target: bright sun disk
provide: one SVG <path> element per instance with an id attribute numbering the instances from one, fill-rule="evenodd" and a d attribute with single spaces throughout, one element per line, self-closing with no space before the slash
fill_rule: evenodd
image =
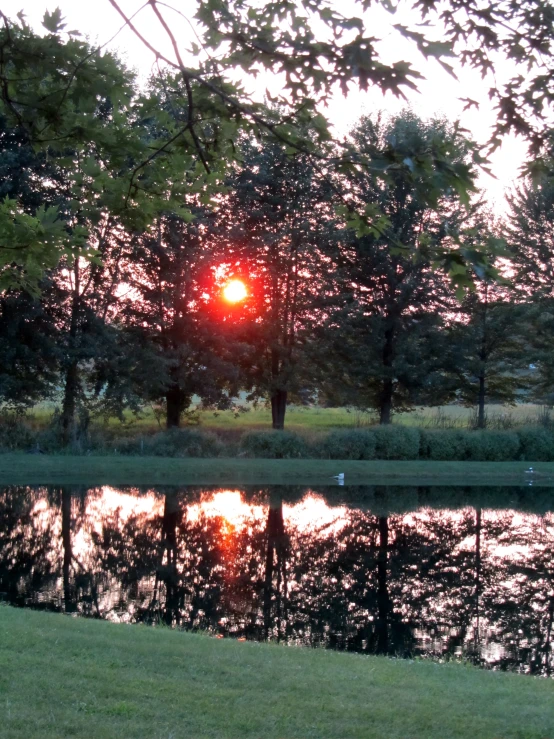
<path id="1" fill-rule="evenodd" d="M 231 303 L 239 302 L 247 297 L 247 292 L 246 287 L 242 281 L 237 279 L 233 279 L 226 284 L 223 290 L 223 295 L 226 300 Z"/>

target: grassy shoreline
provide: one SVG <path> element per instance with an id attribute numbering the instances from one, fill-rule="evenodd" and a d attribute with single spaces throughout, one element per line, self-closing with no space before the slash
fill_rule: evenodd
<path id="1" fill-rule="evenodd" d="M 182 458 L 107 456 L 33 455 L 21 453 L 0 454 L 0 484 L 73 484 L 77 485 L 114 484 L 128 485 L 239 484 L 280 484 L 333 485 L 332 475 L 345 472 L 345 485 L 492 485 L 523 486 L 528 484 L 528 462 L 467 462 L 395 461 L 287 460 L 210 458 Z M 534 463 L 533 486 L 554 488 L 554 462 Z"/>
<path id="2" fill-rule="evenodd" d="M 554 684 L 549 680 L 482 670 L 469 666 L 402 660 L 216 639 L 158 628 L 114 624 L 0 606 L 0 736 L 12 739 L 61 739 L 67 737 L 105 739 L 160 737 L 207 739 L 332 739 L 475 739 L 543 739 L 554 736 Z"/>

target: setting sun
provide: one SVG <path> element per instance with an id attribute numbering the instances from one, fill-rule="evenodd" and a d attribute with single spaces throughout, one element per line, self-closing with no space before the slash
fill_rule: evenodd
<path id="1" fill-rule="evenodd" d="M 231 303 L 239 302 L 247 297 L 247 292 L 245 284 L 241 280 L 233 279 L 227 283 L 223 290 L 223 295 L 226 300 Z"/>

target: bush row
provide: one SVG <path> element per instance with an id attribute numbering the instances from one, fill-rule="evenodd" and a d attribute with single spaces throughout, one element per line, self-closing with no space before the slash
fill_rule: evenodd
<path id="1" fill-rule="evenodd" d="M 506 431 L 423 430 L 399 426 L 387 426 L 363 430 L 339 430 L 329 433 L 326 437 L 312 445 L 308 445 L 298 436 L 289 432 L 252 432 L 243 436 L 241 443 L 243 451 L 250 456 L 277 458 L 309 457 L 333 459 L 368 460 L 374 459 L 391 460 L 478 461 L 554 461 L 554 433 L 545 429 L 536 428 L 522 429 L 516 432 Z"/>
<path id="2" fill-rule="evenodd" d="M 529 428 L 516 431 L 427 430 L 393 425 L 366 429 L 335 430 L 313 442 L 308 441 L 300 435 L 289 431 L 250 431 L 243 434 L 238 443 L 224 442 L 216 433 L 195 429 L 175 429 L 147 436 L 112 438 L 95 431 L 66 451 L 70 453 L 85 453 L 180 457 L 202 457 L 235 456 L 278 459 L 309 458 L 360 460 L 380 459 L 385 460 L 488 461 L 554 461 L 554 432 L 541 428 Z M 6 424 L 0 420 L 0 452 L 21 449 L 28 451 L 61 452 L 59 437 L 52 429 L 37 431 L 13 420 Z"/>

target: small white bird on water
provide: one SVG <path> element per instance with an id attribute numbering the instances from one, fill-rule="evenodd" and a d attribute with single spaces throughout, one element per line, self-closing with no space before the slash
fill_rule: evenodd
<path id="1" fill-rule="evenodd" d="M 534 470 L 533 467 L 529 467 L 526 471 L 525 469 L 525 474 L 534 474 Z"/>
<path id="2" fill-rule="evenodd" d="M 333 479 L 337 480 L 339 483 L 340 484 L 344 484 L 344 480 L 345 476 L 344 473 L 340 473 L 337 475 L 333 476 Z"/>

